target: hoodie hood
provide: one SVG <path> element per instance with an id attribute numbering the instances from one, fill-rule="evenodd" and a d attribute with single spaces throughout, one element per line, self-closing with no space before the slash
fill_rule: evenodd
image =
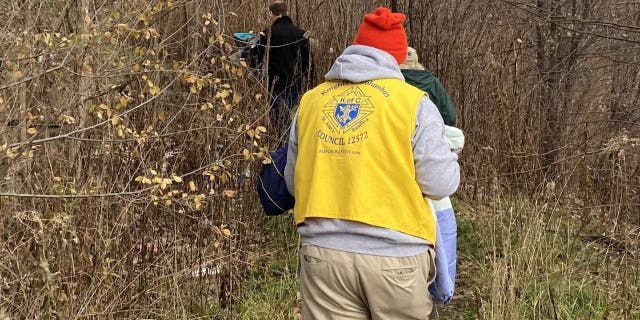
<path id="1" fill-rule="evenodd" d="M 356 83 L 379 79 L 387 79 L 392 78 L 404 81 L 404 78 L 394 57 L 388 53 L 373 47 L 361 45 L 353 45 L 346 48 L 342 54 L 338 57 L 327 74 L 325 75 L 325 79 L 329 81 L 346 81 Z"/>

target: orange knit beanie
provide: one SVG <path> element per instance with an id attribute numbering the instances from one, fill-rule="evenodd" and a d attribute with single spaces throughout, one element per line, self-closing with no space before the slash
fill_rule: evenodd
<path id="1" fill-rule="evenodd" d="M 399 64 L 403 63 L 407 56 L 407 50 L 408 44 L 405 29 L 404 31 L 403 23 L 406 19 L 404 14 L 398 13 L 392 13 L 388 8 L 380 7 L 374 13 L 366 14 L 355 38 L 353 44 L 370 46 L 384 51 L 392 55 Z"/>

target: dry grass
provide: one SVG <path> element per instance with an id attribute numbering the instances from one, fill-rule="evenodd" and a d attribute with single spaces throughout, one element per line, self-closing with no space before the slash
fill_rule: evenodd
<path id="1" fill-rule="evenodd" d="M 263 29 L 268 24 L 263 1 L 60 1 L 54 0 L 0 1 L 0 283 L 0 318 L 241 318 L 288 317 L 296 305 L 290 253 L 294 239 L 287 220 L 264 221 L 253 192 L 255 177 L 265 155 L 281 138 L 257 129 L 269 103 L 262 73 L 228 62 L 232 32 Z M 461 206 L 462 295 L 455 315 L 468 318 L 507 319 L 637 318 L 638 275 L 635 264 L 640 219 L 639 102 L 638 4 L 599 0 L 518 4 L 511 1 L 397 1 L 409 18 L 407 29 L 423 63 L 442 79 L 459 109 L 459 126 L 467 133 L 468 145 L 463 156 L 464 182 L 459 193 L 467 199 Z M 319 43 L 315 56 L 319 78 L 352 38 L 363 13 L 386 1 L 294 1 L 289 1 L 292 15 Z"/>

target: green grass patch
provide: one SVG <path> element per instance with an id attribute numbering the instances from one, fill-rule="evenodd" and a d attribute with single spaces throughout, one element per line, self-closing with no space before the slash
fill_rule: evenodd
<path id="1" fill-rule="evenodd" d="M 267 240 L 260 248 L 264 251 L 254 263 L 251 269 L 249 277 L 239 290 L 235 293 L 233 298 L 234 302 L 232 312 L 233 319 L 294 319 L 299 309 L 299 303 L 297 299 L 298 285 L 296 276 L 298 243 L 298 237 L 289 214 L 277 217 L 268 218 L 264 228 L 264 234 Z"/>

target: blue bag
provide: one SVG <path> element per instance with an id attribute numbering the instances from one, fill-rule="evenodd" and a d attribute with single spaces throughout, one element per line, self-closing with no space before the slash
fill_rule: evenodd
<path id="1" fill-rule="evenodd" d="M 435 263 L 437 272 L 435 280 L 430 286 L 429 290 L 433 297 L 441 301 L 445 304 L 450 302 L 454 294 L 456 271 L 456 263 L 457 257 L 456 253 L 457 225 L 454 212 L 449 198 L 448 197 L 438 201 L 432 201 L 437 220 L 437 229 L 436 231 L 437 237 L 435 249 L 436 253 Z"/>
<path id="2" fill-rule="evenodd" d="M 286 184 L 284 177 L 284 170 L 286 166 L 288 143 L 274 151 L 271 155 L 272 162 L 268 164 L 263 165 L 259 174 L 258 180 L 257 191 L 260 201 L 266 215 L 271 216 L 281 215 L 294 207 L 295 203 L 295 198 L 287 191 Z"/>

